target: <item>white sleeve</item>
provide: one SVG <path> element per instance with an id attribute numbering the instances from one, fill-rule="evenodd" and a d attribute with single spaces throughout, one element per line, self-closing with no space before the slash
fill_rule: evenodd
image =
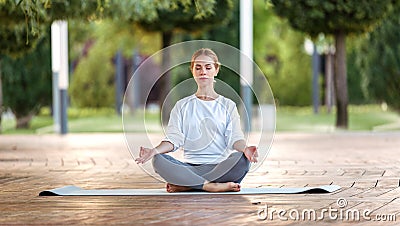
<path id="1" fill-rule="evenodd" d="M 171 111 L 169 120 L 168 125 L 165 132 L 166 132 L 166 137 L 162 140 L 165 141 L 171 142 L 174 146 L 174 150 L 178 149 L 179 147 L 183 146 L 184 140 L 184 136 L 182 128 L 183 128 L 182 123 L 182 116 L 180 106 L 179 108 L 177 103 Z"/>
<path id="2" fill-rule="evenodd" d="M 244 140 L 244 135 L 241 128 L 240 117 L 236 105 L 234 105 L 232 110 L 229 115 L 228 120 L 227 128 L 225 133 L 225 137 L 226 143 L 228 148 L 233 150 L 233 145 L 236 141 L 240 140 Z"/>

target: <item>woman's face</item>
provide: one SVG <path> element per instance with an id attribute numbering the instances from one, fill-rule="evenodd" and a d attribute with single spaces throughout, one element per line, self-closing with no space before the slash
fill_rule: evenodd
<path id="1" fill-rule="evenodd" d="M 204 85 L 213 84 L 214 80 L 214 78 L 217 74 L 219 70 L 215 67 L 215 63 L 212 58 L 205 55 L 200 55 L 195 59 L 193 68 L 192 69 L 192 73 L 198 85 Z"/>

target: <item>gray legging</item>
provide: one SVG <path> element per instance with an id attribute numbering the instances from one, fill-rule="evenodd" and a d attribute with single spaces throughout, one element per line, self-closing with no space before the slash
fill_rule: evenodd
<path id="1" fill-rule="evenodd" d="M 242 152 L 234 152 L 225 160 L 217 164 L 200 164 L 200 165 L 181 162 L 169 155 L 165 154 L 158 154 L 154 156 L 152 161 L 155 172 L 168 182 L 172 184 L 189 187 L 196 189 L 202 189 L 203 185 L 205 181 L 222 183 L 225 182 L 233 182 L 240 183 L 250 169 L 250 163 L 249 161 Z"/>

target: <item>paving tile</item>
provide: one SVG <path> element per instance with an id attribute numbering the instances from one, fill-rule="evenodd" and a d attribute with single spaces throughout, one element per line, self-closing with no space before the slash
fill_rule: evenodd
<path id="1" fill-rule="evenodd" d="M 0 152 L 0 224 L 15 224 L 19 225 L 32 224 L 70 225 L 91 224 L 109 225 L 113 224 L 196 225 L 263 225 L 267 224 L 280 225 L 326 225 L 330 224 L 385 225 L 394 225 L 400 221 L 378 221 L 374 218 L 380 214 L 393 214 L 399 218 L 400 206 L 400 189 L 399 185 L 400 173 L 400 154 L 397 150 L 400 145 L 400 132 L 380 133 L 356 133 L 345 132 L 325 134 L 290 133 L 277 133 L 272 148 L 265 162 L 256 171 L 249 173 L 241 185 L 245 187 L 271 186 L 278 187 L 293 187 L 316 186 L 327 184 L 339 184 L 343 189 L 330 194 L 308 194 L 286 195 L 282 194 L 234 196 L 215 195 L 211 196 L 129 197 L 39 197 L 38 193 L 43 190 L 68 185 L 74 185 L 89 189 L 136 188 L 164 188 L 164 183 L 149 176 L 134 162 L 127 148 L 123 134 L 70 134 L 65 136 L 53 135 L 1 135 Z M 265 204 L 276 210 L 312 210 L 319 211 L 329 208 L 338 208 L 337 203 L 339 199 L 346 199 L 347 205 L 341 210 L 351 210 L 356 208 L 360 210 L 371 209 L 373 220 L 342 220 L 325 218 L 315 222 L 307 220 L 280 220 L 276 218 L 272 221 L 259 219 L 258 212 Z M 156 144 L 163 134 L 130 134 L 129 139 L 129 146 L 138 147 L 145 141 Z"/>

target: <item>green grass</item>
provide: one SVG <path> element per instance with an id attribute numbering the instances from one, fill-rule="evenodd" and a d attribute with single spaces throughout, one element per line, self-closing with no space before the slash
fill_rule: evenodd
<path id="1" fill-rule="evenodd" d="M 278 107 L 276 114 L 276 130 L 279 131 L 324 131 L 331 131 L 334 127 L 334 115 L 330 114 L 322 113 L 314 115 L 311 107 Z"/>
<path id="2" fill-rule="evenodd" d="M 285 107 L 277 107 L 277 118 L 276 125 L 277 131 L 295 131 L 318 132 L 326 132 L 335 130 L 335 111 L 333 108 L 331 113 L 328 113 L 324 107 L 320 108 L 319 114 L 314 114 L 312 107 Z M 398 124 L 398 127 L 391 128 L 400 130 L 400 115 L 391 111 L 383 111 L 379 105 L 369 105 L 355 106 L 353 105 L 349 107 L 349 131 L 370 131 L 375 130 L 380 126 L 391 124 Z"/>
<path id="3" fill-rule="evenodd" d="M 116 114 L 113 108 L 94 109 L 89 108 L 83 109 L 69 108 L 68 111 L 68 132 L 71 133 L 105 132 L 120 132 L 124 131 L 123 120 L 124 118 L 125 131 L 134 132 L 141 132 L 145 131 L 152 132 L 156 132 L 163 131 L 159 124 L 159 114 L 147 112 L 145 116 L 140 112 L 138 112 L 134 115 L 126 115 L 123 117 Z M 53 133 L 54 129 L 52 116 L 49 108 L 42 108 L 38 116 L 35 116 L 32 120 L 29 129 L 15 129 L 15 125 L 16 123 L 14 119 L 3 119 L 2 124 L 2 134 L 38 134 Z M 145 126 L 143 121 L 147 124 Z"/>
<path id="4" fill-rule="evenodd" d="M 276 125 L 277 131 L 331 132 L 329 131 L 335 131 L 335 114 L 333 108 L 332 113 L 327 113 L 325 108 L 321 107 L 318 114 L 313 113 L 312 107 L 290 107 L 284 106 L 282 107 L 277 107 L 277 118 Z M 68 114 L 68 132 L 72 133 L 91 132 L 123 132 L 122 117 L 115 114 L 114 109 L 69 109 Z M 364 105 L 360 106 L 349 106 L 349 131 L 400 130 L 400 115 L 391 111 L 383 111 L 379 105 Z M 53 133 L 53 120 L 52 120 L 49 109 L 44 108 L 39 115 L 33 118 L 30 129 L 15 130 L 15 120 L 9 119 L 3 119 L 2 130 L 3 134 L 22 134 Z M 159 124 L 159 115 L 147 112 L 145 116 L 140 112 L 133 115 L 126 115 L 124 118 L 125 131 L 134 132 L 141 132 L 145 131 L 152 132 L 160 132 L 162 129 Z M 142 122 L 145 117 L 145 123 Z"/>
<path id="5" fill-rule="evenodd" d="M 30 124 L 30 128 L 28 129 L 21 129 L 15 130 L 16 122 L 14 119 L 2 119 L 2 133 L 5 134 L 29 134 L 36 133 L 36 130 L 47 126 L 52 125 L 53 121 L 52 117 L 48 116 L 36 116 L 38 117 L 33 117 Z"/>

